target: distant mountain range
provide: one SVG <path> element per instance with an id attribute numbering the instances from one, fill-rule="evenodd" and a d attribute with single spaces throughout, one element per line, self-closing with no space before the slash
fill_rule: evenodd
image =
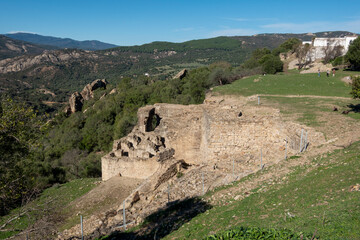
<path id="1" fill-rule="evenodd" d="M 78 41 L 68 38 L 63 38 L 48 36 L 43 36 L 38 34 L 28 33 L 24 33 L 20 32 L 18 33 L 6 34 L 4 35 L 13 39 L 20 40 L 28 42 L 35 44 L 43 45 L 47 45 L 56 47 L 60 49 L 69 48 L 73 48 L 85 50 L 102 50 L 110 48 L 117 47 L 117 45 L 102 42 L 95 40 Z"/>

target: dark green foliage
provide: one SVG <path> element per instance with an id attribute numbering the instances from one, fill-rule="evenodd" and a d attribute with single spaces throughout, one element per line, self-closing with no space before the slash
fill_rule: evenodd
<path id="1" fill-rule="evenodd" d="M 1 99 L 0 106 L 0 179 L 0 215 L 7 213 L 7 211 L 19 205 L 23 199 L 33 194 L 39 190 L 34 188 L 37 183 L 37 176 L 39 173 L 39 169 L 43 168 L 40 163 L 34 162 L 37 155 L 37 150 L 40 146 L 38 141 L 41 135 L 41 131 L 42 123 L 36 117 L 34 111 L 30 109 L 23 104 L 16 103 L 9 99 L 5 100 Z"/>
<path id="2" fill-rule="evenodd" d="M 181 43 L 163 42 L 158 41 L 147 44 L 141 45 L 141 46 L 119 47 L 110 50 L 118 50 L 124 52 L 128 51 L 148 53 L 153 53 L 155 48 L 158 52 L 163 51 L 168 51 L 172 50 L 174 51 L 181 52 L 188 51 L 189 48 L 194 49 L 208 49 L 229 50 L 233 50 L 242 46 L 241 42 L 237 40 L 227 37 L 218 37 L 214 38 L 197 40 L 194 40 Z"/>
<path id="3" fill-rule="evenodd" d="M 265 48 L 259 49 L 261 48 L 254 50 L 252 53 L 252 58 L 259 61 L 262 57 L 271 53 L 271 51 L 269 49 Z"/>
<path id="4" fill-rule="evenodd" d="M 345 58 L 350 64 L 352 69 L 356 70 L 360 69 L 360 39 L 358 36 L 350 45 L 347 54 L 346 53 Z"/>
<path id="5" fill-rule="evenodd" d="M 290 51 L 292 53 L 294 53 L 296 50 L 301 44 L 302 43 L 301 40 L 300 40 L 296 38 L 291 38 L 287 40 L 278 47 L 272 50 L 272 54 L 276 56 L 279 56 L 280 53 L 286 53 Z"/>
<path id="6" fill-rule="evenodd" d="M 259 62 L 262 66 L 263 71 L 268 74 L 274 74 L 277 72 L 281 72 L 283 69 L 283 64 L 279 56 L 275 56 L 271 54 L 267 54 L 260 59 Z"/>
<path id="7" fill-rule="evenodd" d="M 279 48 L 286 49 L 284 50 L 290 51 L 291 49 L 292 53 L 295 52 L 296 48 L 302 43 L 301 40 L 300 40 L 296 38 L 291 38 L 289 39 L 280 45 Z"/>
<path id="8" fill-rule="evenodd" d="M 353 97 L 354 98 L 360 98 L 360 77 L 358 76 L 359 77 L 354 77 L 352 80 L 352 87 L 351 94 Z"/>
<path id="9" fill-rule="evenodd" d="M 275 74 L 277 72 L 281 72 L 283 68 L 283 64 L 278 55 L 276 55 L 272 54 L 270 50 L 265 48 L 261 49 L 258 49 L 254 51 L 253 50 L 252 57 L 248 60 L 242 65 L 242 66 L 247 69 L 261 68 L 263 73 L 271 74 Z"/>
<path id="10" fill-rule="evenodd" d="M 334 66 L 338 66 L 343 65 L 345 64 L 345 60 L 344 56 L 338 56 L 340 57 L 336 57 L 332 62 L 333 67 Z"/>
<path id="11" fill-rule="evenodd" d="M 204 240 L 232 240 L 251 239 L 249 240 L 256 239 L 281 240 L 294 239 L 313 239 L 312 233 L 306 235 L 300 232 L 294 232 L 290 230 L 286 229 L 281 230 L 273 229 L 264 229 L 256 227 L 239 227 L 227 231 L 206 237 Z"/>

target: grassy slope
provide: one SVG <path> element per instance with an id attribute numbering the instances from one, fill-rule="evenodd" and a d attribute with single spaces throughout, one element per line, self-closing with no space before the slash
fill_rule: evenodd
<path id="1" fill-rule="evenodd" d="M 344 77 L 357 74 L 354 72 L 347 72 L 339 71 L 335 77 L 326 77 L 324 73 L 319 79 L 316 73 L 312 74 L 299 74 L 294 71 L 288 74 L 284 74 L 260 76 L 259 75 L 246 78 L 235 81 L 233 84 L 223 86 L 215 88 L 214 91 L 223 94 L 232 94 L 248 96 L 256 94 L 292 95 L 309 95 L 326 96 L 349 97 L 350 87 L 340 79 Z"/>
<path id="2" fill-rule="evenodd" d="M 211 234 L 238 226 L 253 226 L 266 228 L 273 227 L 280 229 L 287 228 L 300 232 L 314 233 L 315 229 L 322 239 L 360 239 L 360 207 L 359 203 L 360 195 L 359 191 L 349 192 L 351 186 L 360 183 L 360 142 L 357 142 L 347 149 L 335 151 L 324 158 L 320 157 L 314 159 L 311 165 L 299 167 L 289 174 L 285 184 L 265 185 L 253 190 L 254 194 L 240 201 L 230 201 L 224 206 L 219 205 L 196 217 L 164 239 L 201 239 Z M 350 87 L 340 81 L 343 76 L 359 73 L 338 72 L 335 78 L 323 76 L 319 79 L 316 74 L 295 74 L 294 72 L 290 74 L 261 76 L 256 76 L 239 80 L 230 85 L 215 88 L 214 91 L 223 94 L 235 94 L 248 96 L 255 94 L 292 95 L 309 95 L 326 96 L 349 97 Z M 349 104 L 355 104 L 359 102 L 351 99 L 323 99 L 306 97 L 298 98 L 290 98 L 285 97 L 268 97 L 264 98 L 264 104 L 277 104 L 285 115 L 297 115 L 299 121 L 311 126 L 322 125 L 316 117 L 322 112 L 330 112 L 333 105 L 343 109 Z M 349 113 L 350 117 L 359 119 L 359 113 Z M 253 79 L 261 79 L 257 82 Z"/>
<path id="3" fill-rule="evenodd" d="M 40 197 L 36 199 L 22 208 L 15 209 L 9 214 L 0 218 L 0 226 L 6 222 L 7 220 L 12 218 L 19 214 L 22 211 L 29 209 L 41 209 L 50 208 L 56 211 L 56 210 L 65 209 L 65 206 L 75 199 L 83 195 L 89 191 L 97 185 L 93 184 L 99 179 L 87 178 L 89 179 L 77 179 L 67 183 L 59 185 L 54 186 L 45 190 Z M 0 232 L 0 239 L 5 239 L 16 234 L 25 229 L 35 221 L 40 216 L 36 216 L 37 212 L 32 212 L 30 211 L 28 216 L 25 215 L 9 224 L 5 229 L 15 229 L 18 231 L 10 231 Z"/>
<path id="4" fill-rule="evenodd" d="M 360 239 L 360 207 L 359 203 L 360 191 L 349 191 L 351 186 L 360 183 L 360 142 L 357 142 L 347 149 L 336 151 L 322 158 L 315 158 L 310 165 L 295 168 L 283 185 L 263 186 L 259 189 L 254 189 L 255 193 L 240 201 L 230 201 L 226 206 L 217 206 L 198 216 L 164 239 L 171 239 L 185 238 L 190 239 L 200 239 L 210 234 L 236 226 L 250 226 L 284 228 L 310 233 L 316 230 L 322 239 Z"/>

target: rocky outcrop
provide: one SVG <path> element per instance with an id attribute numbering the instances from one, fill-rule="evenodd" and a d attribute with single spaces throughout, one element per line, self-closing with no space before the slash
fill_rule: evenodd
<path id="1" fill-rule="evenodd" d="M 89 84 L 87 84 L 81 92 L 81 94 L 84 100 L 88 100 L 94 97 L 94 91 L 99 88 L 106 88 L 107 82 L 105 79 L 98 79 Z"/>
<path id="2" fill-rule="evenodd" d="M 70 109 L 71 113 L 74 113 L 82 110 L 83 102 L 84 101 L 82 95 L 78 92 L 76 92 L 72 94 L 69 99 Z"/>
<path id="3" fill-rule="evenodd" d="M 70 51 L 44 51 L 42 54 L 34 56 L 23 56 L 12 58 L 5 59 L 0 61 L 0 73 L 19 72 L 27 69 L 35 65 L 52 63 L 53 64 L 63 64 L 72 61 L 76 61 L 81 58 L 86 59 L 97 59 L 99 55 L 92 53 L 87 52 L 79 50 L 74 50 Z"/>
<path id="4" fill-rule="evenodd" d="M 182 79 L 186 76 L 188 71 L 185 69 L 182 70 L 173 77 L 173 79 Z"/>
<path id="5" fill-rule="evenodd" d="M 94 97 L 94 91 L 97 89 L 102 88 L 106 88 L 107 82 L 105 79 L 99 79 L 95 80 L 91 83 L 86 85 L 82 91 L 81 93 L 77 92 L 74 93 L 70 96 L 69 101 L 69 106 L 63 111 L 67 114 L 69 114 L 81 111 L 82 109 L 83 104 L 85 100 L 88 100 Z"/>

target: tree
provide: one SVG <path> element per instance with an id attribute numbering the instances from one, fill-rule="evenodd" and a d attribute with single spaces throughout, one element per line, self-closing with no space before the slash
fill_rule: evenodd
<path id="1" fill-rule="evenodd" d="M 356 99 L 356 98 L 360 99 L 360 78 L 359 76 L 352 78 L 352 90 L 350 94 Z"/>
<path id="2" fill-rule="evenodd" d="M 295 52 L 297 48 L 301 45 L 301 40 L 300 40 L 296 38 L 290 38 L 284 42 L 278 47 L 274 49 L 273 48 L 272 54 L 276 56 L 277 56 L 281 53 L 286 53 L 290 51 L 291 54 Z"/>
<path id="3" fill-rule="evenodd" d="M 350 45 L 347 54 L 346 53 L 345 58 L 350 64 L 352 69 L 356 70 L 360 69 L 360 39 L 358 36 Z"/>
<path id="4" fill-rule="evenodd" d="M 299 63 L 298 68 L 300 69 L 304 68 L 309 64 L 312 62 L 311 50 L 311 46 L 310 44 L 306 44 L 304 45 L 299 45 L 297 49 L 296 50 L 296 56 L 298 59 Z"/>
<path id="5" fill-rule="evenodd" d="M 35 181 L 33 167 L 30 160 L 39 144 L 38 140 L 40 135 L 41 123 L 36 116 L 34 111 L 28 108 L 23 104 L 15 103 L 10 99 L 0 101 L 0 104 L 0 162 L 0 215 L 6 214 L 8 210 L 19 205 L 22 199 L 30 193 L 36 182 Z"/>
<path id="6" fill-rule="evenodd" d="M 268 74 L 274 74 L 277 72 L 281 72 L 283 69 L 283 62 L 281 61 L 279 56 L 275 56 L 271 54 L 268 54 L 264 56 L 258 61 L 261 63 L 263 71 Z"/>
<path id="7" fill-rule="evenodd" d="M 302 43 L 301 40 L 300 40 L 296 38 L 291 38 L 287 40 L 278 47 L 285 49 L 289 51 L 290 50 L 291 50 L 293 54 L 296 50 L 301 44 Z"/>

